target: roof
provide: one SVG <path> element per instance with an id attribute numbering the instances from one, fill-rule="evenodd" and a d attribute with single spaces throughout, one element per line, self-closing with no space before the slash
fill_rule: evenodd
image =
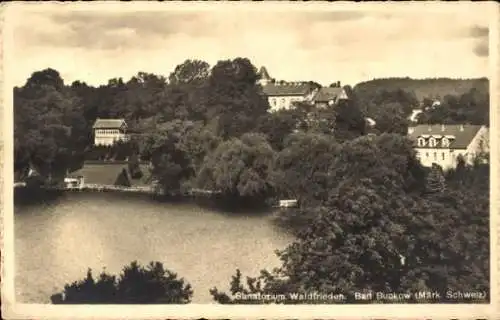
<path id="1" fill-rule="evenodd" d="M 258 75 L 260 79 L 265 79 L 269 80 L 272 78 L 269 75 L 268 71 L 267 70 L 264 66 L 262 66 L 259 71 L 257 75 Z"/>
<path id="2" fill-rule="evenodd" d="M 313 100 L 316 102 L 328 102 L 332 100 L 337 100 L 342 94 L 343 93 L 343 89 L 339 87 L 322 87 L 318 92 L 314 98 Z"/>
<path id="3" fill-rule="evenodd" d="M 93 163 L 91 164 L 85 163 L 83 167 L 75 171 L 70 173 L 69 177 L 83 176 L 86 184 L 91 184 L 114 185 L 118 177 L 124 168 L 129 175 L 128 169 L 128 165 L 124 163 L 102 162 L 104 163 Z M 151 177 L 149 172 L 148 165 L 140 164 L 139 166 L 143 174 L 142 178 L 138 179 L 132 179 L 131 182 L 132 186 L 147 186 Z"/>
<path id="4" fill-rule="evenodd" d="M 93 126 L 93 128 L 121 128 L 124 124 L 126 127 L 126 123 L 124 119 L 103 119 L 97 118 Z"/>
<path id="5" fill-rule="evenodd" d="M 301 96 L 305 95 L 309 93 L 313 90 L 313 86 L 310 83 L 296 82 L 294 83 L 289 83 L 281 84 L 273 83 L 267 84 L 262 87 L 262 93 L 267 96 Z"/>
<path id="6" fill-rule="evenodd" d="M 480 130 L 482 126 L 480 125 L 470 125 L 466 124 L 462 125 L 440 125 L 420 125 L 410 128 L 409 135 L 410 139 L 413 139 L 416 147 L 417 138 L 423 136 L 425 137 L 430 136 L 452 136 L 455 138 L 450 141 L 450 149 L 466 149 Z"/>

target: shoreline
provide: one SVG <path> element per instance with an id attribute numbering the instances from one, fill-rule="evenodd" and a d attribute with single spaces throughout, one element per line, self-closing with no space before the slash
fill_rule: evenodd
<path id="1" fill-rule="evenodd" d="M 242 203 L 240 199 L 236 200 L 232 199 L 226 199 L 216 192 L 204 192 L 200 189 L 191 189 L 195 192 L 160 193 L 150 188 L 135 188 L 111 186 L 100 188 L 95 188 L 91 186 L 90 188 L 85 187 L 79 188 L 49 187 L 18 187 L 14 189 L 14 203 L 22 206 L 50 202 L 55 200 L 62 196 L 69 194 L 101 194 L 118 195 L 143 197 L 156 202 L 190 203 L 224 212 L 242 213 L 249 212 L 257 212 L 260 214 L 267 212 L 273 212 L 278 208 L 265 202 L 257 204 L 255 202 L 251 203 Z"/>

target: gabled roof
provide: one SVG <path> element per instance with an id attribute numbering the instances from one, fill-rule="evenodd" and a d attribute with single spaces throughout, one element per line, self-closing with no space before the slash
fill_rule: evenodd
<path id="1" fill-rule="evenodd" d="M 301 96 L 305 95 L 309 93 L 313 90 L 313 86 L 308 83 L 297 82 L 299 83 L 287 83 L 283 84 L 271 83 L 266 85 L 262 87 L 262 93 L 267 96 Z"/>
<path id="2" fill-rule="evenodd" d="M 109 162 L 111 163 L 85 163 L 83 167 L 73 172 L 69 175 L 70 177 L 83 176 L 86 184 L 91 184 L 114 185 L 118 177 L 124 168 L 130 177 L 127 164 Z M 131 179 L 132 186 L 147 186 L 151 177 L 148 166 L 144 164 L 140 164 L 139 166 L 143 174 L 142 179 Z"/>
<path id="3" fill-rule="evenodd" d="M 466 149 L 480 130 L 482 126 L 478 125 L 470 125 L 467 124 L 463 125 L 419 125 L 411 128 L 409 135 L 410 139 L 414 140 L 415 145 L 413 146 L 417 147 L 417 138 L 423 136 L 423 137 L 434 136 L 452 136 L 455 138 L 450 140 L 450 149 Z M 439 146 L 435 147 L 439 149 Z"/>
<path id="4" fill-rule="evenodd" d="M 102 129 L 106 128 L 107 129 L 117 129 L 121 128 L 126 125 L 126 123 L 124 119 L 103 119 L 97 118 L 93 126 L 93 128 L 97 128 Z"/>
<path id="5" fill-rule="evenodd" d="M 337 87 L 322 87 L 315 96 L 313 100 L 316 102 L 326 102 L 326 103 L 333 100 L 334 101 L 338 99 L 343 93 L 343 88 Z"/>
<path id="6" fill-rule="evenodd" d="M 259 71 L 257 75 L 258 75 L 260 80 L 261 79 L 271 80 L 271 77 L 270 77 L 268 72 L 266 68 L 263 66 L 262 66 Z"/>

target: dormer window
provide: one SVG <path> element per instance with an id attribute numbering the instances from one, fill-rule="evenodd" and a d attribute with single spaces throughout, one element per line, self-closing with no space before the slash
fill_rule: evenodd
<path id="1" fill-rule="evenodd" d="M 450 143 L 451 142 L 447 139 L 449 138 L 443 138 L 441 142 L 442 143 L 442 147 L 449 147 Z"/>
<path id="2" fill-rule="evenodd" d="M 419 139 L 418 137 L 417 143 L 419 147 L 424 147 L 425 145 L 425 139 L 421 137 Z"/>
<path id="3" fill-rule="evenodd" d="M 437 140 L 434 138 L 432 136 L 429 140 L 429 146 L 431 147 L 435 147 L 437 144 Z"/>

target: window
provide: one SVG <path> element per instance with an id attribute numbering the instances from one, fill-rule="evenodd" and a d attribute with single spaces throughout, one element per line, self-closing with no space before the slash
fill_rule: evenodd
<path id="1" fill-rule="evenodd" d="M 425 155 L 426 155 L 426 159 L 427 158 L 429 157 L 429 153 L 427 151 Z"/>
<path id="2" fill-rule="evenodd" d="M 271 104 L 272 106 L 276 106 L 276 101 L 277 99 L 276 98 L 272 98 L 271 100 Z"/>
<path id="3" fill-rule="evenodd" d="M 442 147 L 449 147 L 449 140 L 447 138 L 443 138 L 442 141 Z"/>
<path id="4" fill-rule="evenodd" d="M 445 152 L 442 152 L 442 160 L 445 160 Z"/>
<path id="5" fill-rule="evenodd" d="M 284 105 L 285 105 L 285 98 L 282 98 L 281 100 L 281 104 Z"/>
<path id="6" fill-rule="evenodd" d="M 421 156 L 420 157 L 420 152 L 418 151 L 416 151 L 416 159 L 419 160 L 420 160 Z"/>
<path id="7" fill-rule="evenodd" d="M 437 161 L 437 152 L 434 152 L 433 155 L 434 161 Z"/>
<path id="8" fill-rule="evenodd" d="M 435 147 L 437 144 L 437 142 L 435 138 L 431 137 L 429 140 L 429 146 L 431 147 Z"/>
<path id="9" fill-rule="evenodd" d="M 417 141 L 418 145 L 419 146 L 421 147 L 425 146 L 425 139 L 421 137 L 419 137 Z"/>

